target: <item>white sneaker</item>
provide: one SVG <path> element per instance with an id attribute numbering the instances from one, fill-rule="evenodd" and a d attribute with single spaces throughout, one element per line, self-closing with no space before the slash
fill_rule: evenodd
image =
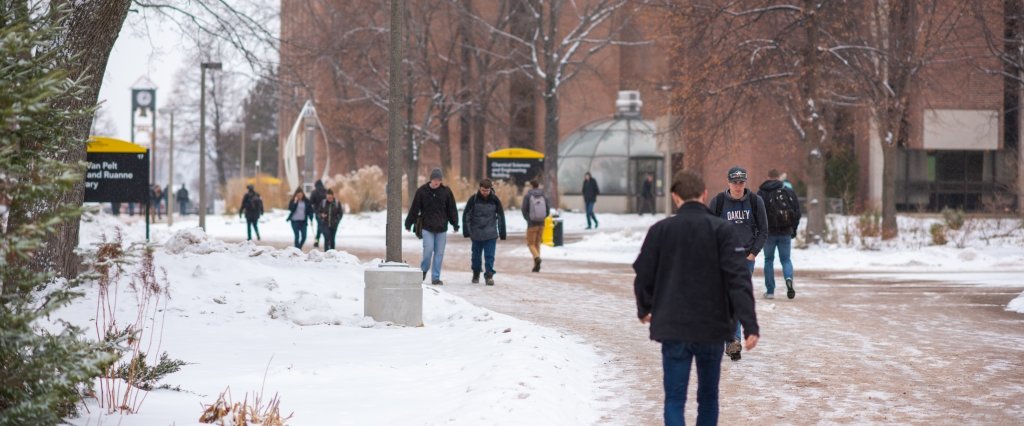
<path id="1" fill-rule="evenodd" d="M 774 294 L 772 293 L 765 293 L 764 296 L 765 299 L 774 299 Z"/>

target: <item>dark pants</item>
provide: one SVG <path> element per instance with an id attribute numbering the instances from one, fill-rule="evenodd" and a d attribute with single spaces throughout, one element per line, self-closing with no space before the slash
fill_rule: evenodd
<path id="1" fill-rule="evenodd" d="M 184 216 L 185 214 L 186 216 L 187 205 L 187 201 L 181 201 L 179 202 L 180 210 L 180 215 Z"/>
<path id="2" fill-rule="evenodd" d="M 597 202 L 585 202 L 585 207 L 587 223 L 587 227 L 588 229 L 592 228 L 591 221 L 593 221 L 593 226 L 595 229 L 598 225 L 598 222 L 594 213 L 594 207 Z"/>
<path id="3" fill-rule="evenodd" d="M 326 236 L 326 228 L 325 226 L 321 224 L 320 220 L 315 220 L 316 227 L 316 231 L 314 237 L 314 241 L 319 241 L 321 236 L 327 237 Z M 324 250 L 326 251 L 327 249 L 325 246 Z"/>
<path id="4" fill-rule="evenodd" d="M 338 226 L 331 227 L 323 226 L 318 228 L 318 232 L 322 232 L 324 239 L 323 251 L 335 249 L 336 245 L 336 234 L 338 230 Z"/>
<path id="5" fill-rule="evenodd" d="M 478 273 L 484 271 L 488 276 L 493 276 L 495 272 L 494 267 L 494 263 L 497 238 L 493 239 L 480 241 L 472 240 L 471 249 L 471 270 Z M 483 256 L 483 262 L 480 261 Z"/>
<path id="6" fill-rule="evenodd" d="M 665 398 L 664 421 L 666 426 L 685 425 L 684 413 L 691 365 L 696 359 L 697 387 L 697 425 L 717 425 L 719 410 L 719 385 L 721 373 L 721 363 L 723 356 L 723 346 L 722 342 L 710 343 L 698 343 L 678 341 L 662 341 Z"/>
<path id="7" fill-rule="evenodd" d="M 307 234 L 307 221 L 305 220 L 297 221 L 299 220 L 292 220 L 291 222 L 295 240 L 294 243 L 295 247 L 301 249 L 304 244 L 306 240 Z"/>
<path id="8" fill-rule="evenodd" d="M 252 240 L 252 233 L 255 232 L 258 241 L 261 239 L 258 228 L 258 218 L 252 218 L 246 217 L 247 227 L 247 234 L 248 240 Z"/>
<path id="9" fill-rule="evenodd" d="M 638 213 L 642 215 L 642 214 L 646 213 L 655 214 L 655 200 L 653 196 L 641 196 L 639 203 Z"/>

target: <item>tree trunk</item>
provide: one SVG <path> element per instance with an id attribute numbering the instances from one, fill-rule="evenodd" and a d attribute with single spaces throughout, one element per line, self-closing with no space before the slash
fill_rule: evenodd
<path id="1" fill-rule="evenodd" d="M 887 240 L 894 238 L 898 235 L 898 227 L 896 215 L 895 190 L 895 183 L 897 171 L 897 147 L 895 143 L 891 144 L 886 144 L 883 138 L 883 169 L 882 180 L 883 184 L 882 197 L 882 238 Z"/>
<path id="2" fill-rule="evenodd" d="M 471 77 L 473 56 L 471 40 L 469 33 L 469 17 L 468 13 L 472 7 L 472 0 L 462 0 L 465 13 L 461 14 L 459 20 L 459 36 L 461 40 L 460 57 L 460 69 L 459 100 L 462 105 L 459 116 L 460 177 L 471 180 L 471 169 L 472 165 L 471 132 L 472 120 L 471 89 L 472 81 Z"/>
<path id="3" fill-rule="evenodd" d="M 440 121 L 439 137 L 438 144 L 440 151 L 441 162 L 442 170 L 449 171 L 453 170 L 452 165 L 453 167 L 450 143 L 450 128 L 449 124 L 450 118 L 450 114 L 444 114 Z"/>
<path id="4" fill-rule="evenodd" d="M 554 86 L 553 75 L 549 74 L 544 97 L 545 113 L 544 144 L 544 167 L 545 187 L 553 204 L 556 208 L 560 208 L 560 197 L 559 184 L 557 180 L 558 153 L 559 114 L 557 93 L 554 92 Z"/>
<path id="5" fill-rule="evenodd" d="M 222 128 L 223 120 L 221 108 L 222 104 L 219 94 L 215 73 L 211 73 L 211 81 L 213 85 L 212 98 L 214 109 L 213 123 L 214 131 L 214 151 L 216 156 L 214 159 L 215 168 L 217 172 L 217 180 L 218 186 L 217 197 L 223 197 L 226 193 L 227 182 L 225 166 L 224 162 L 226 157 L 226 153 L 224 147 L 225 143 L 223 139 Z M 310 156 L 310 153 L 305 154 Z M 312 177 L 307 178 L 312 180 Z"/>
<path id="6" fill-rule="evenodd" d="M 131 0 L 97 0 L 76 3 L 67 22 L 67 28 L 61 47 L 68 62 L 64 65 L 70 79 L 83 78 L 87 89 L 82 95 L 59 100 L 57 108 L 68 110 L 89 108 L 96 105 L 104 71 L 113 45 L 116 40 L 131 4 Z M 47 236 L 44 243 L 30 262 L 34 270 L 49 270 L 63 277 L 77 277 L 80 261 L 73 251 L 78 246 L 80 219 L 76 218 L 58 226 L 57 231 Z M 68 191 L 43 200 L 12 200 L 9 220 L 13 221 L 30 217 L 27 213 L 39 209 L 52 209 L 64 205 L 81 205 L 84 198 L 84 181 Z M 77 143 L 53 154 L 55 159 L 68 163 L 85 161 L 86 155 L 86 144 Z M 88 139 L 92 117 L 81 117 L 69 122 L 66 126 L 79 142 Z"/>
<path id="7" fill-rule="evenodd" d="M 798 107 L 805 110 L 801 119 L 804 129 L 805 145 L 809 150 L 807 160 L 808 171 L 806 236 L 809 243 L 820 243 L 824 240 L 826 208 L 825 157 L 827 145 L 822 123 L 825 114 L 821 110 L 822 104 L 819 92 L 820 84 L 820 66 L 818 46 L 819 32 L 817 14 L 813 12 L 815 8 L 815 0 L 804 0 L 804 7 L 807 11 L 804 28 L 807 40 L 803 53 L 805 69 L 802 75 L 799 89 Z"/>
<path id="8" fill-rule="evenodd" d="M 825 160 L 823 155 L 810 155 L 807 160 L 807 177 L 808 181 L 806 203 L 804 207 L 807 215 L 806 230 L 806 240 L 810 243 L 822 243 L 824 236 L 827 198 L 825 188 Z"/>
<path id="9" fill-rule="evenodd" d="M 487 114 L 486 109 L 489 103 L 481 103 L 481 108 L 475 109 L 472 116 L 473 126 L 473 152 L 472 156 L 473 170 L 472 177 L 479 178 L 485 177 L 486 172 L 484 168 L 486 160 L 486 139 L 485 141 L 486 134 Z"/>

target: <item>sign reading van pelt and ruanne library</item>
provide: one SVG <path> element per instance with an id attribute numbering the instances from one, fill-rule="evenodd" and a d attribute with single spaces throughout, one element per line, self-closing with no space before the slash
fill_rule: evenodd
<path id="1" fill-rule="evenodd" d="M 88 144 L 86 160 L 88 164 L 85 176 L 85 202 L 146 202 L 149 188 L 149 154 L 147 148 L 125 141 L 107 137 L 91 136 Z"/>
<path id="2" fill-rule="evenodd" d="M 493 180 L 503 180 L 514 181 L 516 185 L 521 187 L 529 180 L 540 176 L 544 168 L 544 154 L 533 150 L 522 148 L 509 148 L 492 152 L 487 155 L 487 176 Z"/>

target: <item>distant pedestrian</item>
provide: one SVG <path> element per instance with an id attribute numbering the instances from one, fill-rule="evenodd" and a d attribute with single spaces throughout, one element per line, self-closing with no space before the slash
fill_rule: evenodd
<path id="1" fill-rule="evenodd" d="M 748 279 L 752 279 L 756 256 L 763 248 L 767 235 L 767 222 L 764 203 L 760 196 L 746 188 L 746 183 L 748 178 L 746 169 L 735 165 L 728 172 L 728 189 L 718 194 L 710 204 L 712 211 L 715 215 L 733 223 L 737 234 L 745 250 L 748 269 Z M 736 361 L 741 359 L 741 331 L 737 323 L 735 340 L 725 349 L 731 360 Z"/>
<path id="2" fill-rule="evenodd" d="M 654 214 L 655 210 L 654 180 L 652 174 L 646 174 L 645 179 L 642 184 L 640 194 L 639 207 L 638 211 L 640 215 L 647 213 Z"/>
<path id="3" fill-rule="evenodd" d="M 765 299 L 773 299 L 775 287 L 774 264 L 774 256 L 777 248 L 783 271 L 783 275 L 787 289 L 787 297 L 792 300 L 796 294 L 793 283 L 794 272 L 791 257 L 791 249 L 792 239 L 796 237 L 798 225 L 801 218 L 801 211 L 798 197 L 792 189 L 786 187 L 783 183 L 781 173 L 775 169 L 770 169 L 768 179 L 761 184 L 758 194 L 764 201 L 766 210 L 767 226 L 767 236 L 764 247 L 764 271 L 766 292 Z"/>
<path id="4" fill-rule="evenodd" d="M 471 268 L 473 272 L 472 283 L 479 283 L 480 272 L 483 271 L 486 285 L 494 285 L 493 277 L 495 274 L 494 263 L 497 239 L 506 240 L 506 227 L 504 211 L 500 199 L 493 194 L 493 187 L 491 179 L 484 179 L 480 182 L 478 191 L 468 199 L 465 206 L 462 220 L 464 237 L 471 238 Z M 481 254 L 484 260 L 481 266 Z"/>
<path id="5" fill-rule="evenodd" d="M 746 250 L 736 235 L 736 228 L 720 218 L 710 215 L 704 204 L 708 193 L 700 176 L 689 171 L 681 171 L 674 176 L 670 194 L 678 213 L 656 223 L 649 229 L 633 268 L 636 274 L 634 288 L 640 322 L 650 324 L 650 339 L 661 343 L 664 393 L 664 424 L 669 425 L 683 425 L 691 365 L 696 359 L 697 379 L 697 425 L 717 425 L 719 411 L 719 386 L 724 343 L 730 340 L 737 319 L 742 324 L 746 335 L 746 350 L 754 349 L 758 341 L 759 330 L 750 280 L 744 261 Z"/>
<path id="6" fill-rule="evenodd" d="M 186 213 L 189 201 L 189 191 L 186 189 L 185 184 L 182 184 L 181 188 L 177 191 L 176 196 L 177 203 L 179 204 L 180 213 L 183 217 Z"/>
<path id="7" fill-rule="evenodd" d="M 163 198 L 163 192 L 162 188 L 158 185 L 154 185 L 150 190 L 149 196 L 150 198 L 149 203 L 151 211 L 150 210 L 151 220 L 154 222 L 161 218 L 161 201 Z"/>
<path id="8" fill-rule="evenodd" d="M 317 218 L 316 225 L 316 230 L 314 238 L 314 243 L 313 247 L 318 247 L 321 235 L 323 235 L 318 213 L 321 206 L 326 198 L 326 189 L 322 181 L 323 180 L 317 180 L 314 185 L 314 189 L 310 195 L 310 201 Z"/>
<path id="9" fill-rule="evenodd" d="M 524 218 L 527 222 L 526 241 L 528 247 L 533 257 L 534 265 L 532 271 L 539 272 L 541 265 L 540 248 L 545 221 L 550 214 L 550 204 L 544 192 L 539 187 L 538 180 L 534 179 L 529 182 L 531 189 L 524 195 L 521 210 Z"/>
<path id="10" fill-rule="evenodd" d="M 302 188 L 298 188 L 294 193 L 292 198 L 289 203 L 289 214 L 286 220 L 291 222 L 294 236 L 294 246 L 301 250 L 307 238 L 307 228 L 309 220 L 313 219 L 313 209 Z"/>
<path id="11" fill-rule="evenodd" d="M 591 173 L 585 173 L 582 188 L 582 192 L 584 200 L 587 223 L 587 229 L 596 228 L 598 227 L 598 222 L 594 213 L 594 208 L 596 203 L 597 197 L 600 193 L 598 185 L 595 179 L 592 178 Z M 594 225 L 590 225 L 592 221 Z"/>
<path id="12" fill-rule="evenodd" d="M 261 239 L 258 227 L 258 220 L 263 215 L 264 211 L 262 199 L 259 193 L 255 191 L 253 185 L 247 185 L 247 193 L 243 196 L 239 212 L 240 217 L 244 214 L 247 225 L 247 240 L 252 240 L 252 234 L 255 232 L 257 240 Z"/>
<path id="13" fill-rule="evenodd" d="M 333 190 L 327 189 L 325 192 L 325 199 L 321 201 L 321 205 L 316 209 L 319 221 L 319 227 L 322 228 L 322 232 L 324 239 L 324 251 L 335 249 L 336 235 L 344 214 L 342 205 L 335 198 Z"/>
<path id="14" fill-rule="evenodd" d="M 406 230 L 413 230 L 414 226 L 420 229 L 423 242 L 423 253 L 420 268 L 425 279 L 428 271 L 431 272 L 431 285 L 443 285 L 440 276 L 446 243 L 446 236 L 449 222 L 453 227 L 455 233 L 459 231 L 459 220 L 457 207 L 452 191 L 442 183 L 443 174 L 440 168 L 434 168 L 430 174 L 429 181 L 417 189 L 410 206 L 405 222 Z"/>

